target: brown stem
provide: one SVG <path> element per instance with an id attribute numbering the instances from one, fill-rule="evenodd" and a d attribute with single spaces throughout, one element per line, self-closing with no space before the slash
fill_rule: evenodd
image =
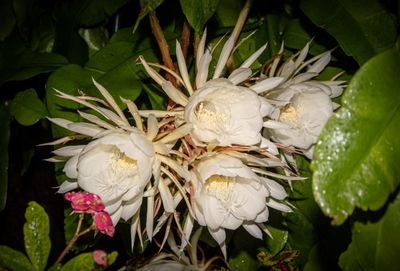
<path id="1" fill-rule="evenodd" d="M 187 59 L 188 52 L 190 40 L 190 36 L 191 32 L 189 23 L 185 20 L 183 25 L 181 41 L 181 46 L 184 58 Z"/>
<path id="2" fill-rule="evenodd" d="M 154 11 L 150 11 L 152 12 L 149 12 L 149 18 L 152 31 L 155 38 L 158 44 L 162 57 L 163 62 L 166 67 L 174 71 L 175 71 L 175 68 L 171 57 L 169 51 L 169 46 L 166 40 L 161 27 Z M 175 78 L 167 72 L 165 76 L 168 81 L 170 81 L 176 88 L 177 86 L 177 82 Z"/>
<path id="3" fill-rule="evenodd" d="M 69 251 L 74 244 L 78 239 L 81 236 L 95 229 L 95 226 L 93 225 L 81 232 L 80 231 L 84 217 L 84 215 L 82 212 L 79 216 L 79 220 L 77 226 L 74 236 L 70 239 L 67 245 L 57 259 L 55 263 L 55 265 L 59 264 L 65 256 Z"/>

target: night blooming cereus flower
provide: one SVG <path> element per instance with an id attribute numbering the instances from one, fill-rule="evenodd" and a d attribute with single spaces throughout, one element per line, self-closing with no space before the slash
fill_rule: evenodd
<path id="1" fill-rule="evenodd" d="M 305 61 L 309 48 L 310 42 L 298 53 L 286 61 L 277 69 L 280 58 L 276 58 L 272 64 L 269 72 L 269 76 L 277 76 L 285 79 L 275 88 L 261 93 L 272 104 L 276 106 L 276 110 L 270 116 L 273 120 L 266 123 L 264 135 L 271 138 L 274 141 L 289 146 L 295 147 L 303 152 L 310 160 L 313 156 L 313 147 L 328 119 L 332 116 L 333 111 L 340 106 L 330 100 L 341 95 L 344 87 L 343 85 L 344 81 L 335 80 L 337 76 L 329 80 L 325 81 L 309 80 L 319 75 L 329 62 L 331 57 L 330 51 L 326 52 L 306 61 Z M 283 51 L 283 46 L 279 54 L 281 55 Z"/>
<path id="2" fill-rule="evenodd" d="M 123 99 L 135 122 L 137 127 L 132 126 L 113 98 L 105 88 L 93 80 L 95 85 L 106 100 L 86 96 L 76 97 L 57 91 L 60 97 L 74 101 L 100 114 L 101 118 L 93 114 L 79 112 L 81 117 L 90 122 L 73 122 L 66 119 L 56 118 L 48 118 L 52 122 L 78 134 L 80 138 L 84 137 L 90 141 L 86 145 L 74 145 L 62 147 L 52 152 L 57 156 L 47 160 L 55 162 L 66 162 L 63 170 L 69 179 L 62 183 L 57 192 L 64 193 L 79 188 L 87 192 L 95 194 L 102 199 L 104 212 L 95 213 L 94 220 L 100 231 L 106 231 L 109 224 L 116 225 L 121 218 L 126 221 L 133 218 L 134 227 L 138 227 L 139 212 L 146 188 L 150 190 L 148 198 L 148 220 L 146 225 L 147 233 L 150 240 L 152 235 L 154 212 L 153 214 L 154 196 L 160 187 L 162 196 L 171 213 L 174 207 L 172 197 L 165 186 L 166 178 L 160 179 L 160 172 L 161 168 L 169 174 L 168 170 L 162 167 L 162 163 L 172 163 L 169 168 L 176 168 L 175 163 L 161 154 L 168 154 L 168 148 L 166 144 L 172 142 L 186 134 L 191 127 L 187 125 L 180 127 L 169 134 L 156 139 L 159 129 L 157 119 L 152 115 L 148 117 L 147 127 L 143 126 L 142 120 L 139 116 L 136 105 L 131 101 Z M 46 144 L 55 145 L 61 143 L 65 143 L 74 138 L 69 136 Z M 154 188 L 150 181 L 154 173 L 156 174 L 155 180 L 156 184 Z M 174 171 L 185 174 L 184 170 L 179 168 Z M 133 245 L 135 231 L 133 231 L 132 240 Z M 88 101 L 97 100 L 97 104 Z M 109 108 L 102 106 L 106 104 Z"/>
<path id="3" fill-rule="evenodd" d="M 201 160 L 194 170 L 197 178 L 194 184 L 196 191 L 195 199 L 196 205 L 196 217 L 200 225 L 208 227 L 210 233 L 220 246 L 226 257 L 225 229 L 234 230 L 241 226 L 253 236 L 257 238 L 262 239 L 263 234 L 258 225 L 268 220 L 269 214 L 268 206 L 284 212 L 290 212 L 291 208 L 284 204 L 279 202 L 287 197 L 287 194 L 282 186 L 276 182 L 267 178 L 261 177 L 255 173 L 239 159 L 223 154 L 218 154 Z"/>

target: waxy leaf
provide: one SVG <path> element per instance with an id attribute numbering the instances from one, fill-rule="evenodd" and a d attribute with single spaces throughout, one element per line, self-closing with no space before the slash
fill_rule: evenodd
<path id="1" fill-rule="evenodd" d="M 62 265 L 61 271 L 70 271 L 91 270 L 98 270 L 100 266 L 95 263 L 92 252 L 87 252 L 89 253 L 83 253 L 75 257 L 70 260 L 63 266 Z M 113 264 L 118 254 L 116 251 L 113 252 L 107 255 L 107 265 L 109 266 Z"/>
<path id="2" fill-rule="evenodd" d="M 400 86 L 398 82 L 400 71 L 400 53 L 393 48 L 375 57 L 365 64 L 356 74 L 351 81 L 342 99 L 342 106 L 327 124 L 315 149 L 315 158 L 312 164 L 313 173 L 313 189 L 315 198 L 324 213 L 332 218 L 334 224 L 341 224 L 353 212 L 354 208 L 377 210 L 384 205 L 390 193 L 394 191 L 399 185 L 400 168 L 398 163 L 400 156 L 400 142 L 398 138 L 400 131 Z"/>
<path id="3" fill-rule="evenodd" d="M 25 249 L 28 256 L 35 269 L 40 271 L 45 269 L 47 262 L 51 246 L 51 242 L 49 236 L 49 219 L 44 209 L 34 201 L 30 202 L 25 214 L 26 222 L 23 228 L 24 233 Z"/>
<path id="4" fill-rule="evenodd" d="M 10 247 L 0 245 L 0 267 L 15 271 L 30 271 L 35 270 L 35 269 L 24 254 L 19 251 L 9 248 Z"/>
<path id="5" fill-rule="evenodd" d="M 38 97 L 36 91 L 33 89 L 29 89 L 22 92 L 19 92 L 14 98 L 11 104 L 10 112 L 16 119 L 20 124 L 25 125 L 32 125 L 42 118 L 46 117 L 47 111 L 42 101 Z"/>
<path id="6" fill-rule="evenodd" d="M 396 22 L 392 15 L 376 0 L 327 0 L 323 1 L 315 0 L 301 0 L 301 9 L 311 20 L 316 25 L 323 28 L 337 40 L 345 53 L 355 58 L 357 62 L 361 65 L 376 54 L 392 47 L 395 42 L 397 37 Z"/>
<path id="7" fill-rule="evenodd" d="M 0 149 L 2 150 L 0 153 L 0 211 L 3 210 L 6 204 L 7 195 L 8 179 L 8 160 L 9 162 L 8 153 L 8 149 L 10 134 L 10 119 L 9 108 L 8 104 L 4 103 L 5 104 L 0 104 Z"/>
<path id="8" fill-rule="evenodd" d="M 391 203 L 389 204 L 382 217 L 377 221 L 365 223 L 357 222 L 354 223 L 352 233 L 352 242 L 346 251 L 341 255 L 339 263 L 341 267 L 344 271 L 369 270 L 400 270 L 400 263 L 398 253 L 400 250 L 400 194 L 398 194 L 396 199 Z"/>
<path id="9" fill-rule="evenodd" d="M 220 0 L 180 0 L 183 12 L 185 15 L 190 25 L 193 27 L 196 32 L 202 32 L 204 27 L 206 23 L 215 12 L 217 9 Z"/>

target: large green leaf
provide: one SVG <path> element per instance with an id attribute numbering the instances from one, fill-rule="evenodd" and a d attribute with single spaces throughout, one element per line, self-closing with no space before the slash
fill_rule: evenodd
<path id="1" fill-rule="evenodd" d="M 22 45 L 22 41 L 17 37 L 9 37 L 4 42 L 0 42 L 0 85 L 8 81 L 15 80 L 24 80 L 39 74 L 53 71 L 63 65 L 67 64 L 67 60 L 63 56 L 52 53 L 36 53 L 29 50 Z"/>
<path id="2" fill-rule="evenodd" d="M 42 101 L 38 97 L 36 91 L 33 89 L 29 89 L 22 92 L 19 92 L 14 98 L 11 104 L 10 112 L 16 119 L 20 124 L 25 125 L 31 125 L 35 124 L 39 120 L 47 116 L 47 111 Z"/>
<path id="3" fill-rule="evenodd" d="M 31 201 L 25 213 L 26 221 L 23 228 L 25 245 L 26 252 L 29 258 L 35 269 L 40 271 L 45 269 L 47 262 L 51 246 L 51 242 L 49 236 L 49 219 L 44 209 L 40 205 L 33 201 Z"/>
<path id="4" fill-rule="evenodd" d="M 181 6 L 184 13 L 189 23 L 193 28 L 197 32 L 202 32 L 204 27 L 206 23 L 210 18 L 216 11 L 220 0 L 180 0 Z"/>
<path id="5" fill-rule="evenodd" d="M 397 27 L 396 22 L 392 15 L 382 6 L 378 0 L 327 0 L 323 1 L 315 0 L 301 0 L 301 8 L 312 21 L 315 24 L 323 28 L 337 40 L 344 51 L 349 55 L 354 57 L 360 65 L 376 54 L 392 47 L 396 40 L 397 34 Z"/>
<path id="6" fill-rule="evenodd" d="M 339 263 L 343 270 L 347 271 L 362 270 L 394 270 L 400 270 L 400 263 L 398 253 L 400 250 L 400 194 L 398 194 L 396 199 L 391 203 L 388 206 L 383 216 L 376 220 L 367 223 L 355 222 L 353 227 L 352 236 L 352 242 L 346 251 L 341 255 Z"/>
<path id="7" fill-rule="evenodd" d="M 35 270 L 35 269 L 24 254 L 19 251 L 10 248 L 6 246 L 0 245 L 0 267 L 2 268 L 6 268 L 13 271 L 31 271 Z"/>
<path id="8" fill-rule="evenodd" d="M 0 104 L 0 149 L 2 150 L 0 153 L 0 211 L 3 210 L 6 204 L 7 195 L 8 177 L 8 147 L 10 135 L 10 120 L 9 107 L 7 103 L 3 103 L 5 104 Z"/>
<path id="9" fill-rule="evenodd" d="M 365 64 L 356 74 L 351 81 L 342 100 L 343 107 L 337 112 L 327 124 L 315 149 L 315 157 L 312 167 L 314 172 L 313 179 L 313 188 L 315 199 L 325 214 L 333 218 L 333 223 L 340 224 L 352 213 L 355 207 L 366 209 L 376 210 L 384 205 L 390 193 L 396 189 L 400 181 L 400 168 L 398 164 L 400 151 L 400 142 L 397 137 L 400 132 L 400 86 L 398 82 L 400 71 L 400 55 L 397 50 L 392 49 L 375 57 Z"/>

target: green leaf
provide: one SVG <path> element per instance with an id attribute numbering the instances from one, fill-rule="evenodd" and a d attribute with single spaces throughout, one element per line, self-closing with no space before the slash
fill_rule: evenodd
<path id="1" fill-rule="evenodd" d="M 115 251 L 107 255 L 107 262 L 108 266 L 112 265 L 115 261 L 117 259 L 118 253 L 119 252 Z"/>
<path id="2" fill-rule="evenodd" d="M 38 97 L 36 91 L 33 89 L 29 89 L 22 92 L 19 92 L 14 98 L 11 104 L 11 108 L 10 109 L 11 115 L 15 117 L 18 122 L 23 125 L 33 125 L 42 118 L 46 117 L 47 111 L 42 101 Z"/>
<path id="3" fill-rule="evenodd" d="M 272 227 L 268 225 L 267 228 L 270 233 L 271 233 L 272 237 L 273 238 L 267 237 L 266 238 L 266 247 L 269 253 L 273 255 L 277 254 L 279 252 L 283 249 L 287 242 L 288 238 L 288 231 L 286 230 L 281 229 L 273 227 Z"/>
<path id="4" fill-rule="evenodd" d="M 51 246 L 51 242 L 49 236 L 49 219 L 44 209 L 40 205 L 31 200 L 25 214 L 26 222 L 23 227 L 24 235 L 25 246 L 26 252 L 29 258 L 35 269 L 40 271 L 45 269 L 47 262 Z"/>
<path id="5" fill-rule="evenodd" d="M 15 271 L 26 271 L 35 270 L 34 268 L 25 255 L 19 251 L 17 251 L 6 246 L 0 245 L 0 267 L 2 268 L 6 268 Z"/>
<path id="6" fill-rule="evenodd" d="M 343 107 L 330 119 L 321 135 L 315 150 L 315 157 L 312 167 L 314 172 L 313 179 L 313 191 L 317 202 L 325 214 L 333 218 L 333 223 L 340 224 L 352 213 L 355 207 L 366 209 L 377 210 L 385 204 L 389 194 L 395 190 L 399 184 L 400 168 L 398 164 L 400 151 L 400 142 L 397 138 L 400 131 L 400 86 L 398 82 L 400 71 L 400 55 L 398 51 L 392 49 L 375 57 L 365 64 L 356 74 L 351 81 L 342 100 Z"/>
<path id="7" fill-rule="evenodd" d="M 3 210 L 6 204 L 7 195 L 8 179 L 8 168 L 9 164 L 8 149 L 10 134 L 10 120 L 9 107 L 7 103 L 3 103 L 5 104 L 0 104 L 0 149 L 2 150 L 0 153 L 0 211 Z"/>
<path id="8" fill-rule="evenodd" d="M 15 80 L 24 80 L 42 73 L 50 72 L 68 63 L 67 61 L 63 56 L 52 53 L 35 53 L 22 46 L 22 42 L 20 39 L 13 37 L 9 37 L 4 42 L 0 42 L 0 85 L 1 85 L 8 81 Z"/>
<path id="9" fill-rule="evenodd" d="M 219 0 L 180 0 L 181 7 L 189 23 L 193 28 L 197 32 L 202 32 L 204 27 L 206 23 L 210 18 L 216 11 L 219 4 Z"/>
<path id="10" fill-rule="evenodd" d="M 314 0 L 303 0 L 301 3 L 301 9 L 311 20 L 316 25 L 323 28 L 337 40 L 345 53 L 355 58 L 357 62 L 361 65 L 376 54 L 392 47 L 396 41 L 397 33 L 397 25 L 395 20 L 391 14 L 376 0 L 328 0 L 324 1 Z"/>
<path id="11" fill-rule="evenodd" d="M 219 4 L 216 13 L 216 17 L 218 21 L 222 27 L 230 27 L 235 25 L 237 21 L 237 18 L 243 6 L 244 2 L 243 0 L 238 1 L 224 0 L 219 0 Z"/>
<path id="12" fill-rule="evenodd" d="M 92 26 L 99 23 L 104 20 L 109 16 L 113 15 L 118 9 L 128 2 L 128 0 L 115 0 L 111 1 L 107 0 L 86 0 L 84 1 L 78 1 L 80 2 L 84 2 L 84 4 L 79 5 L 77 20 L 79 24 L 82 24 L 86 26 Z"/>
<path id="13" fill-rule="evenodd" d="M 400 270 L 400 263 L 398 253 L 400 250 L 400 194 L 398 194 L 395 200 L 389 204 L 383 215 L 376 222 L 376 218 L 371 222 L 366 223 L 358 222 L 354 222 L 352 233 L 352 242 L 346 251 L 341 255 L 339 263 L 343 270 L 356 270 L 354 266 L 359 266 L 358 270 Z"/>
<path id="14" fill-rule="evenodd" d="M 16 19 L 13 12 L 12 2 L 11 0 L 8 0 L 4 1 L 0 1 L 0 17 L 2 22 L 0 25 L 0 41 L 5 39 L 12 31 L 13 30 L 16 23 Z"/>
<path id="15" fill-rule="evenodd" d="M 96 268 L 96 264 L 94 261 L 92 252 L 87 252 L 89 253 L 83 253 L 75 257 L 70 260 L 64 265 L 62 266 L 61 271 L 72 271 L 91 270 L 95 270 Z"/>
<path id="16" fill-rule="evenodd" d="M 230 258 L 228 262 L 229 264 L 230 270 L 235 271 L 251 271 L 256 270 L 259 265 L 260 265 L 254 258 L 254 256 L 252 256 L 245 250 L 240 250 L 237 254 L 233 255 Z"/>

